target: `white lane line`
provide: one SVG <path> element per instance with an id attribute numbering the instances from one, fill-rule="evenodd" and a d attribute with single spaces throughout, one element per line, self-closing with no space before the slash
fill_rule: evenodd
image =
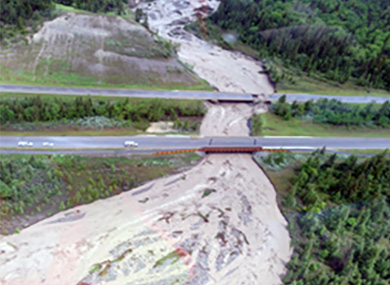
<path id="1" fill-rule="evenodd" d="M 323 148 L 321 147 L 305 146 L 266 146 L 268 147 L 263 147 L 263 149 L 314 149 Z"/>
<path id="2" fill-rule="evenodd" d="M 271 138 L 280 139 L 302 139 L 300 138 L 305 139 L 310 139 L 315 137 L 309 136 L 264 136 L 262 137 L 268 139 L 266 138 L 273 139 Z"/>

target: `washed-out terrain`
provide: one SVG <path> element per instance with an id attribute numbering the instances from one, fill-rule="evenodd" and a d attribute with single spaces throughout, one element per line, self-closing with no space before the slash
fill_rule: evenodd
<path id="1" fill-rule="evenodd" d="M 158 0 L 150 2 L 141 2 L 139 6 L 148 16 L 148 20 L 150 28 L 164 38 L 171 41 L 179 46 L 178 56 L 180 60 L 193 67 L 193 70 L 202 78 L 222 92 L 228 92 L 249 93 L 268 96 L 275 91 L 265 74 L 259 73 L 263 70 L 262 63 L 238 52 L 224 50 L 219 47 L 200 39 L 184 30 L 185 25 L 193 21 L 204 18 L 218 7 L 220 1 L 214 0 L 181 0 L 177 1 L 173 0 L 164 1 Z"/>
<path id="2" fill-rule="evenodd" d="M 196 167 L 183 173 L 154 181 L 117 196 L 65 211 L 25 229 L 19 234 L 0 238 L 0 275 L 2 284 L 102 284 L 279 284 L 286 271 L 285 266 L 291 255 L 289 234 L 286 228 L 287 223 L 277 206 L 275 190 L 267 177 L 248 154 L 212 154 L 206 156 Z M 197 55 L 192 58 L 195 72 L 222 91 L 249 92 L 266 96 L 272 93 L 272 87 L 263 75 L 259 74 L 260 64 L 238 54 L 225 51 L 196 39 L 193 46 L 190 41 L 181 43 L 179 57 L 184 60 L 186 52 Z M 248 119 L 253 112 L 260 112 L 264 109 L 261 103 L 256 105 L 240 104 L 219 104 L 207 103 L 209 109 L 200 129 L 203 136 L 249 136 Z M 207 4 L 210 12 L 217 6 L 218 1 L 155 1 L 150 3 L 143 3 L 142 7 L 148 12 L 150 25 L 165 37 L 171 37 L 169 27 L 183 28 L 183 23 L 171 23 Z M 198 52 L 199 45 L 208 46 L 208 53 Z M 187 34 L 180 34 L 178 41 L 187 41 Z M 240 76 L 243 68 L 254 76 Z"/>

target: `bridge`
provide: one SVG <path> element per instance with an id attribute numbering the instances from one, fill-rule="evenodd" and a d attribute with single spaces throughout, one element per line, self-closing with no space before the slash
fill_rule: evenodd
<path id="1" fill-rule="evenodd" d="M 175 154 L 179 153 L 198 152 L 205 152 L 206 154 L 213 153 L 244 153 L 265 152 L 283 152 L 288 153 L 292 151 L 281 149 L 277 149 L 258 147 L 254 146 L 252 147 L 207 147 L 192 149 L 183 149 L 179 150 L 163 151 L 156 152 L 153 154 L 158 155 Z"/>

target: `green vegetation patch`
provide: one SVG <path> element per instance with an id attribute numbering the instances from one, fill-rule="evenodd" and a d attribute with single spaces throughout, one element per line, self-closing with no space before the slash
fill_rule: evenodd
<path id="1" fill-rule="evenodd" d="M 382 104 L 347 104 L 336 100 L 320 99 L 315 102 L 311 100 L 304 103 L 299 103 L 295 101 L 291 104 L 285 101 L 285 96 L 282 96 L 277 102 L 271 105 L 269 113 L 258 115 L 253 115 L 251 119 L 252 125 L 252 135 L 281 135 L 304 136 L 350 136 L 373 137 L 389 137 L 390 121 L 390 100 Z"/>
<path id="2" fill-rule="evenodd" d="M 199 128 L 202 118 L 205 113 L 205 109 L 202 101 L 153 99 L 130 98 L 115 100 L 105 100 L 101 98 L 85 97 L 56 97 L 52 98 L 45 96 L 29 96 L 22 98 L 19 95 L 14 97 L 2 97 L 0 101 L 0 122 L 2 131 L 14 131 L 18 132 L 29 131 L 60 131 L 65 129 L 72 130 L 84 130 L 123 129 L 134 132 L 138 130 L 145 131 L 148 127 L 150 122 L 165 121 L 173 121 L 175 128 L 182 132 L 195 132 Z"/>
<path id="3" fill-rule="evenodd" d="M 297 118 L 293 118 L 287 121 L 269 112 L 264 114 L 260 115 L 263 122 L 263 131 L 259 134 L 266 136 L 308 136 L 331 137 L 389 137 L 389 130 L 376 128 L 374 129 L 362 127 L 356 127 L 336 126 L 314 123 L 309 120 L 302 120 Z"/>
<path id="4" fill-rule="evenodd" d="M 271 108 L 272 113 L 276 114 L 286 120 L 288 120 L 293 117 L 304 119 L 311 119 L 314 123 L 334 125 L 337 126 L 354 126 L 374 128 L 390 128 L 390 101 L 387 101 L 378 108 L 372 103 L 364 106 L 352 104 L 343 103 L 334 99 L 320 99 L 316 101 L 311 100 L 304 103 L 299 103 L 295 100 L 292 104 L 286 103 L 286 96 L 284 95 L 279 98 L 278 102 L 272 105 Z"/>
<path id="5" fill-rule="evenodd" d="M 148 181 L 177 172 L 185 166 L 194 165 L 196 161 L 192 154 L 190 162 L 187 155 L 157 157 L 149 155 L 125 157 L 87 157 L 68 155 L 1 155 L 0 164 L 0 232 L 5 234 L 14 232 L 17 228 L 21 229 L 57 212 L 78 205 L 89 203 L 95 200 L 112 196 L 139 186 Z"/>
<path id="6" fill-rule="evenodd" d="M 153 267 L 156 267 L 166 265 L 172 265 L 176 263 L 181 257 L 177 250 L 175 250 L 158 260 L 156 262 Z"/>
<path id="7" fill-rule="evenodd" d="M 284 278 L 284 284 L 387 284 L 390 276 L 390 161 L 385 152 L 371 158 L 359 158 L 351 156 L 328 155 L 323 150 L 307 155 L 303 161 L 301 154 L 299 159 L 293 154 L 283 154 L 281 158 L 279 153 L 272 154 L 267 158 L 256 158 L 278 190 L 278 202 L 289 224 L 288 228 L 292 239 L 291 245 L 294 249 L 292 258 L 287 265 L 288 271 Z M 275 168 L 275 162 L 283 167 Z"/>
<path id="8" fill-rule="evenodd" d="M 0 7 L 0 46 L 7 46 L 18 42 L 24 39 L 24 36 L 30 33 L 36 32 L 40 24 L 42 24 L 44 20 L 52 19 L 57 16 L 54 10 L 54 6 L 52 2 L 43 0 L 33 1 L 32 0 L 26 1 L 16 0 L 18 1 L 2 0 Z"/>

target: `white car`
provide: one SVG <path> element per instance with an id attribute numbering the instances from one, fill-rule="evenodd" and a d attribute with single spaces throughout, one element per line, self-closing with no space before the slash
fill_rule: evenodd
<path id="1" fill-rule="evenodd" d="M 124 147 L 138 147 L 138 143 L 137 143 L 133 141 L 125 141 L 124 143 Z"/>
<path id="2" fill-rule="evenodd" d="M 50 142 L 43 142 L 42 145 L 45 146 L 53 147 L 54 145 L 54 143 Z"/>
<path id="3" fill-rule="evenodd" d="M 19 141 L 18 144 L 19 147 L 33 147 L 33 142 L 21 141 Z"/>

